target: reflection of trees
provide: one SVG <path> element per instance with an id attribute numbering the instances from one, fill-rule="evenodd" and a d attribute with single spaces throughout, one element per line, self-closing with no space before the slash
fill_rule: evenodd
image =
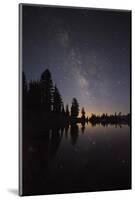
<path id="1" fill-rule="evenodd" d="M 65 136 L 67 139 L 68 135 L 69 125 L 68 123 L 65 127 Z"/>
<path id="2" fill-rule="evenodd" d="M 75 145 L 77 141 L 79 134 L 79 128 L 77 124 L 72 124 L 70 128 L 70 132 L 71 140 L 72 145 Z"/>
<path id="3" fill-rule="evenodd" d="M 52 157 L 55 156 L 56 153 L 60 145 L 61 140 L 63 135 L 59 128 L 53 128 L 52 131 L 51 137 L 49 141 L 50 156 Z"/>
<path id="4" fill-rule="evenodd" d="M 53 158 L 56 154 L 60 145 L 62 137 L 63 137 L 63 130 L 65 129 L 55 128 L 52 129 L 46 128 L 46 130 L 38 136 L 36 136 L 36 140 L 32 140 L 31 138 L 31 142 L 28 143 L 31 154 L 33 152 L 38 155 L 36 159 L 39 159 L 42 164 L 44 163 L 47 166 L 49 160 Z"/>
<path id="5" fill-rule="evenodd" d="M 85 124 L 82 124 L 81 130 L 84 135 L 85 129 Z"/>
<path id="6" fill-rule="evenodd" d="M 63 137 L 64 129 L 64 127 L 61 127 L 60 129 L 61 137 Z"/>
<path id="7" fill-rule="evenodd" d="M 48 170 L 49 164 L 51 160 L 55 157 L 58 150 L 59 149 L 62 137 L 62 135 L 59 128 L 58 128 L 51 130 L 48 128 L 46 128 L 45 131 L 41 132 L 37 132 L 33 133 L 34 137 L 30 138 L 30 141 L 27 137 L 27 140 L 23 141 L 23 161 L 24 159 L 23 166 L 23 177 L 24 187 L 28 187 L 32 192 L 34 187 L 36 190 L 40 184 L 40 188 L 42 184 L 42 178 L 47 180 L 48 179 L 49 181 Z"/>
<path id="8" fill-rule="evenodd" d="M 92 127 L 96 126 L 97 123 L 93 121 L 89 122 L 91 123 Z M 99 123 L 98 122 L 98 124 L 99 124 Z"/>
<path id="9" fill-rule="evenodd" d="M 68 104 L 66 106 L 66 113 L 65 113 L 67 118 L 69 118 L 70 114 Z"/>

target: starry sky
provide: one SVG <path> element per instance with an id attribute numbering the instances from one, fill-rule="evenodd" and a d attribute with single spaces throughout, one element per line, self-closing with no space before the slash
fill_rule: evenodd
<path id="1" fill-rule="evenodd" d="M 86 114 L 90 116 L 91 113 L 100 114 L 104 112 L 109 113 L 119 112 L 126 113 L 130 112 L 130 25 L 131 11 L 102 10 L 90 9 L 79 9 L 55 7 L 48 7 L 24 5 L 22 14 L 23 18 L 22 26 L 23 28 L 23 69 L 26 75 L 27 80 L 39 80 L 42 72 L 47 68 L 51 71 L 54 84 L 56 84 L 61 94 L 65 105 L 67 104 L 71 105 L 72 98 L 76 97 L 81 107 L 85 106 Z"/>

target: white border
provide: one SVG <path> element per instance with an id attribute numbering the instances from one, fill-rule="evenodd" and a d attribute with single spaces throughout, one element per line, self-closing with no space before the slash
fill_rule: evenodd
<path id="1" fill-rule="evenodd" d="M 133 11 L 132 14 L 133 28 L 132 26 L 133 34 L 132 42 L 133 46 L 133 51 L 132 56 L 135 55 L 134 46 L 135 48 L 135 41 L 134 37 L 135 33 L 135 25 L 134 21 L 135 17 L 135 1 L 133 0 L 95 0 L 56 0 L 31 0 L 27 1 L 7 0 L 3 0 L 0 5 L 0 70 L 0 126 L 1 130 L 0 131 L 0 199 L 4 200 L 7 199 L 17 199 L 21 198 L 17 196 L 16 192 L 18 185 L 18 3 L 37 3 L 44 4 L 76 6 L 85 7 L 107 8 L 122 9 L 130 9 Z M 134 123 L 133 123 L 132 140 L 133 142 L 132 147 L 133 151 L 132 155 L 133 171 L 133 189 L 126 191 L 101 192 L 83 193 L 73 194 L 42 196 L 28 197 L 24 197 L 31 199 L 52 199 L 59 200 L 63 199 L 65 200 L 70 198 L 71 200 L 76 199 L 89 199 L 89 198 L 110 200 L 115 199 L 123 199 L 125 200 L 130 199 L 134 199 L 135 193 L 135 175 L 134 171 L 135 167 L 134 165 L 135 161 L 134 155 L 135 149 L 135 138 L 134 133 L 135 127 Z M 134 92 L 135 88 L 135 81 L 132 77 L 133 84 L 132 91 L 132 101 L 135 102 Z M 132 76 L 133 78 L 135 74 L 134 63 L 135 63 L 134 56 L 133 56 L 132 61 Z M 132 106 L 133 122 L 135 122 L 135 117 L 134 113 L 135 109 L 134 104 Z"/>

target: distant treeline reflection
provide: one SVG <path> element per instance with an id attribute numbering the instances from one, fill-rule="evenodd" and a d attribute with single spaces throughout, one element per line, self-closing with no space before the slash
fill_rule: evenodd
<path id="1" fill-rule="evenodd" d="M 123 115 L 121 112 L 109 115 L 106 113 L 101 114 L 103 115 L 99 115 L 91 114 L 91 117 L 86 116 L 85 110 L 83 106 L 81 109 L 81 117 L 77 117 L 79 116 L 79 112 L 80 110 L 78 100 L 75 98 L 73 98 L 71 106 L 69 109 L 69 105 L 64 105 L 64 103 L 61 95 L 56 85 L 53 84 L 52 77 L 50 72 L 47 68 L 41 75 L 40 80 L 36 81 L 31 81 L 28 83 L 26 79 L 25 73 L 23 71 L 22 81 L 23 79 L 23 89 L 22 93 L 23 99 L 23 121 L 26 125 L 30 119 L 33 123 L 33 127 L 35 122 L 38 126 L 42 126 L 44 124 L 49 127 L 54 126 L 57 124 L 64 126 L 64 127 L 70 124 L 71 125 L 75 124 L 71 128 L 71 133 L 75 132 L 77 128 L 77 123 L 81 123 L 83 126 L 82 125 L 82 129 L 84 132 L 85 123 L 86 123 L 90 122 L 93 126 L 97 124 L 100 124 L 104 126 L 108 126 L 108 124 L 117 125 L 126 124 L 130 125 L 130 113 Z"/>
<path id="2" fill-rule="evenodd" d="M 38 140 L 40 144 L 42 139 L 42 141 L 46 141 L 48 145 L 47 145 L 51 151 L 50 153 L 52 156 L 55 155 L 56 151 L 58 148 L 60 144 L 63 137 L 66 139 L 69 139 L 72 145 L 74 145 L 76 144 L 80 134 L 85 134 L 85 126 L 83 123 L 80 127 L 78 124 L 71 124 L 73 125 L 68 125 L 64 127 L 59 127 L 47 128 L 43 131 L 38 131 L 32 134 L 31 136 L 35 136 L 34 137 L 33 140 L 29 140 L 32 142 L 28 143 L 28 147 L 32 147 L 28 149 L 31 151 L 33 151 L 35 147 L 33 147 L 32 141 L 35 141 L 34 139 L 35 138 L 39 138 L 36 140 L 37 142 Z M 122 128 L 122 125 L 120 124 L 115 124 L 111 125 L 114 126 L 116 128 Z M 107 124 L 102 124 L 100 125 L 106 127 L 109 125 Z M 95 126 L 96 126 L 96 124 L 92 125 Z"/>

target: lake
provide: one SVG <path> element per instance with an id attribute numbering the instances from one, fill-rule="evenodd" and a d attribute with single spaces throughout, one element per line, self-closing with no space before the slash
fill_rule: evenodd
<path id="1" fill-rule="evenodd" d="M 60 193 L 97 191 L 106 190 L 127 189 L 131 189 L 131 161 L 130 126 L 126 125 L 110 125 L 104 126 L 100 125 L 92 126 L 90 122 L 84 126 L 80 124 L 59 129 L 60 128 L 46 129 L 33 134 L 33 137 L 29 137 L 23 141 L 23 180 L 24 194 L 27 195 Z"/>

